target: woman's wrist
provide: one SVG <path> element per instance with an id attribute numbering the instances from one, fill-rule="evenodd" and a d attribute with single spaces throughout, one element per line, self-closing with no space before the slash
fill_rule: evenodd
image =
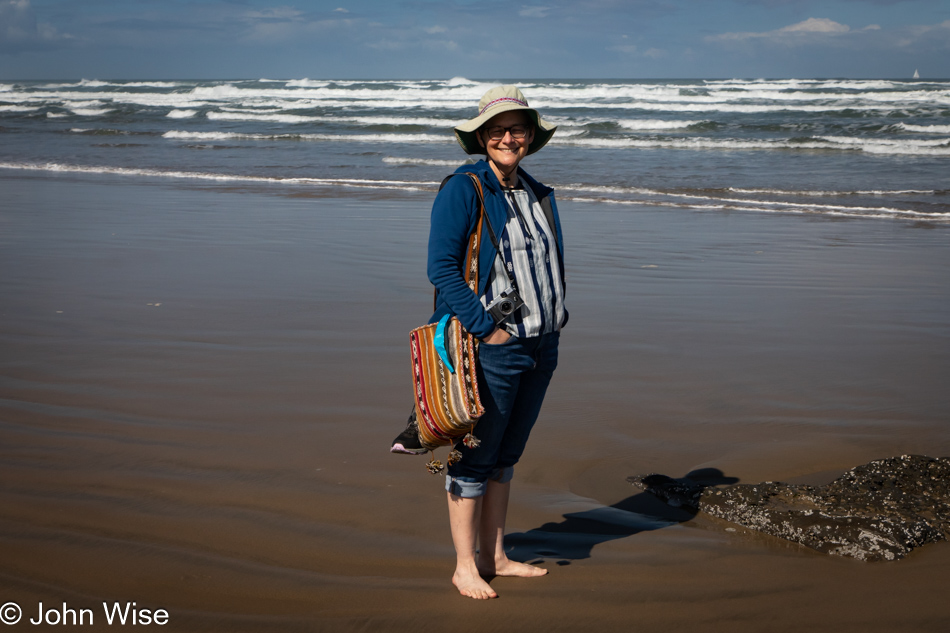
<path id="1" fill-rule="evenodd" d="M 504 344 L 510 337 L 512 335 L 505 330 L 497 327 L 481 341 L 490 344 Z"/>

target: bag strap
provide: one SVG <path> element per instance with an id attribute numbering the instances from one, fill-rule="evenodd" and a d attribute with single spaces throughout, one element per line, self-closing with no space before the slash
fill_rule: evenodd
<path id="1" fill-rule="evenodd" d="M 490 225 L 490 221 L 486 221 L 486 217 L 483 193 L 480 181 L 476 174 L 468 173 L 474 185 L 479 201 L 479 216 L 475 230 L 470 237 L 466 258 L 465 280 L 471 290 L 477 294 L 478 290 L 479 274 L 479 248 L 483 226 L 487 224 L 490 236 L 494 239 L 494 234 Z"/>
<path id="2" fill-rule="evenodd" d="M 479 247 L 481 239 L 483 226 L 487 224 L 490 236 L 497 249 L 497 243 L 490 222 L 486 218 L 483 192 L 480 181 L 477 175 L 471 173 L 467 173 L 474 185 L 479 201 L 479 214 L 475 229 L 469 237 L 466 255 L 464 274 L 465 281 L 471 290 L 477 294 L 479 278 Z M 450 178 L 459 174 L 450 174 L 440 183 L 439 192 L 444 187 Z M 437 290 L 433 288 L 433 312 L 437 307 Z"/>
<path id="3" fill-rule="evenodd" d="M 498 256 L 502 258 L 503 268 L 511 288 L 516 291 L 518 287 L 504 256 L 504 252 L 501 248 L 490 221 L 485 212 L 485 208 L 483 190 L 480 180 L 476 174 L 469 172 L 463 172 L 467 174 L 473 182 L 480 204 L 480 222 L 484 221 L 485 226 L 487 227 L 489 236 Z M 460 174 L 454 173 L 443 179 L 439 189 L 441 190 L 452 177 Z M 549 222 L 552 228 L 553 233 L 553 219 Z M 519 213 L 517 206 L 514 212 Z M 477 284 L 473 290 L 477 292 Z M 515 206 L 513 202 L 511 206 Z"/>

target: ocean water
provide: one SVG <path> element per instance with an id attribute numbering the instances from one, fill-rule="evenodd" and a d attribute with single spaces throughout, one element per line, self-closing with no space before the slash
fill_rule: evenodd
<path id="1" fill-rule="evenodd" d="M 950 81 L 857 80 L 832 80 L 518 81 L 530 103 L 559 128 L 550 145 L 522 165 L 557 190 L 561 200 L 598 201 L 629 206 L 632 214 L 641 205 L 666 207 L 673 213 L 684 210 L 872 218 L 937 224 L 950 223 Z M 0 177 L 14 178 L 24 171 L 105 174 L 120 178 L 185 179 L 197 183 L 226 183 L 291 193 L 327 191 L 339 196 L 369 190 L 434 191 L 442 177 L 467 160 L 453 138 L 452 126 L 474 115 L 479 96 L 495 83 L 457 77 L 450 80 L 384 81 L 281 80 L 0 82 Z"/>

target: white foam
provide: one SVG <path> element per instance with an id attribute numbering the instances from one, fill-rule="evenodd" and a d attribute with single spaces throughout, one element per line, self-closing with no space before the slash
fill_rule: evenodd
<path id="1" fill-rule="evenodd" d="M 844 191 L 799 190 L 786 190 L 766 188 L 767 189 L 742 188 L 730 187 L 726 190 L 736 193 L 787 195 L 802 196 L 840 196 L 863 195 L 874 195 L 878 196 L 901 195 L 934 194 L 935 190 L 866 190 Z"/>
<path id="2" fill-rule="evenodd" d="M 594 101 L 549 102 L 537 103 L 539 109 L 552 108 L 597 109 L 638 110 L 664 112 L 712 112 L 745 113 L 804 112 L 836 112 L 848 109 L 859 109 L 863 111 L 886 112 L 894 111 L 894 105 L 865 105 L 859 108 L 849 105 L 832 104 L 824 105 L 794 104 L 747 104 L 705 101 L 701 99 L 689 99 L 693 102 L 663 102 L 635 101 L 612 103 L 602 103 Z M 536 103 L 533 99 L 532 106 Z"/>
<path id="3" fill-rule="evenodd" d="M 8 95 L 4 95 L 4 101 L 34 102 L 49 105 L 71 104 L 77 102 L 87 102 L 91 100 L 97 100 L 111 105 L 122 104 L 145 106 L 186 108 L 210 105 L 207 101 L 194 99 L 189 93 L 158 93 L 154 92 L 138 93 L 116 92 L 37 92 L 15 93 Z"/>
<path id="4" fill-rule="evenodd" d="M 432 159 L 426 159 L 403 157 L 393 157 L 387 156 L 382 159 L 382 162 L 387 164 L 406 165 L 440 166 L 453 167 L 457 167 L 464 164 L 471 164 L 471 161 L 448 160 Z"/>
<path id="5" fill-rule="evenodd" d="M 940 134 L 950 134 L 950 125 L 919 125 L 907 124 L 900 122 L 902 123 L 897 123 L 895 127 L 911 132 Z"/>
<path id="6" fill-rule="evenodd" d="M 923 219 L 943 223 L 950 222 L 950 213 L 923 213 L 912 210 L 883 207 L 851 207 L 829 208 L 805 205 L 795 208 L 783 207 L 768 201 L 741 201 L 737 204 L 724 200 L 719 203 L 714 203 L 715 199 L 711 198 L 706 202 L 678 202 L 650 199 L 612 199 L 577 196 L 564 198 L 576 202 L 601 203 L 644 206 L 655 206 L 706 211 L 715 211 L 726 210 L 763 213 L 787 213 L 799 215 L 820 215 L 825 216 L 872 219 L 907 220 L 919 221 Z"/>
<path id="7" fill-rule="evenodd" d="M 69 115 L 65 113 L 61 113 L 47 112 L 46 114 L 47 118 L 64 118 L 68 116 L 70 116 Z"/>
<path id="8" fill-rule="evenodd" d="M 81 116 L 100 116 L 106 114 L 111 111 L 111 109 L 105 108 L 70 108 L 70 110 L 73 114 Z"/>
<path id="9" fill-rule="evenodd" d="M 316 117 L 285 114 L 261 114 L 246 112 L 206 112 L 206 118 L 213 120 L 244 121 L 279 122 L 280 123 L 289 123 L 293 124 L 298 123 L 312 122 L 320 120 Z"/>
<path id="10" fill-rule="evenodd" d="M 877 154 L 934 155 L 950 155 L 950 144 L 944 140 L 922 141 L 891 141 L 846 137 L 816 137 L 808 141 L 794 142 L 784 139 L 760 139 L 754 140 L 710 138 L 706 137 L 645 139 L 641 138 L 560 138 L 556 135 L 551 140 L 552 144 L 579 146 L 592 148 L 619 149 L 629 148 L 650 149 L 727 150 L 823 150 L 860 151 Z"/>
<path id="11" fill-rule="evenodd" d="M 14 112 L 18 113 L 23 112 L 32 112 L 37 111 L 41 108 L 37 106 L 6 105 L 0 105 L 0 112 Z"/>
<path id="12" fill-rule="evenodd" d="M 635 120 L 626 119 L 615 122 L 622 128 L 636 131 L 647 130 L 671 130 L 684 129 L 693 126 L 708 123 L 708 121 L 702 120 L 671 121 L 663 120 Z"/>
<path id="13" fill-rule="evenodd" d="M 329 178 L 287 178 L 222 174 L 168 170 L 73 165 L 57 163 L 16 163 L 0 162 L 0 169 L 110 175 L 137 176 L 187 179 L 226 182 L 250 182 L 295 185 L 305 185 L 346 187 L 376 189 L 432 190 L 439 182 Z"/>
<path id="14" fill-rule="evenodd" d="M 323 120 L 333 122 L 347 122 L 370 126 L 375 125 L 380 125 L 403 126 L 403 125 L 437 127 L 448 129 L 457 125 L 463 121 L 426 117 L 397 117 L 365 116 L 345 117 L 324 117 Z"/>
<path id="15" fill-rule="evenodd" d="M 912 155 L 950 155 L 950 139 L 902 139 L 898 140 L 892 139 L 873 139 L 857 137 L 823 136 L 818 138 L 844 147 L 855 148 L 868 153 L 881 154 Z"/>
<path id="16" fill-rule="evenodd" d="M 196 110 L 188 110 L 174 109 L 166 114 L 166 117 L 174 119 L 180 119 L 193 117 L 199 112 Z"/>
<path id="17" fill-rule="evenodd" d="M 349 143 L 385 143 L 389 144 L 410 143 L 416 144 L 425 143 L 437 143 L 441 144 L 455 142 L 454 136 L 445 135 L 417 134 L 375 134 L 353 135 L 315 134 L 269 134 L 218 132 L 194 132 L 173 130 L 166 132 L 161 136 L 168 139 L 185 140 L 219 141 L 234 140 L 300 140 L 342 142 Z"/>
<path id="18" fill-rule="evenodd" d="M 445 85 L 449 87 L 464 86 L 475 86 L 480 83 L 460 76 L 456 76 L 446 81 Z"/>
<path id="19" fill-rule="evenodd" d="M 285 87 L 319 88 L 329 85 L 329 81 L 316 81 L 304 78 L 305 79 L 294 80 L 290 80 L 285 83 Z"/>
<path id="20" fill-rule="evenodd" d="M 230 112 L 258 114 L 267 114 L 284 112 L 288 107 L 289 104 L 281 104 L 285 107 L 267 107 L 252 103 L 248 103 L 247 105 L 242 105 L 242 107 L 224 106 L 220 106 L 219 110 L 223 112 Z"/>

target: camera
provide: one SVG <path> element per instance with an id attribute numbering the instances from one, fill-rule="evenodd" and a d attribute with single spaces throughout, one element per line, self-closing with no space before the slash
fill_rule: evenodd
<path id="1" fill-rule="evenodd" d="M 503 322 L 513 313 L 525 305 L 523 301 L 516 290 L 509 287 L 504 291 L 489 304 L 486 309 L 490 313 L 497 325 Z"/>

